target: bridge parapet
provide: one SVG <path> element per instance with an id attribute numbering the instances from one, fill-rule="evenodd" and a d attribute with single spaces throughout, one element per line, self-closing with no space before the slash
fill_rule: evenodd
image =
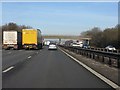
<path id="1" fill-rule="evenodd" d="M 67 39 L 78 40 L 82 39 L 80 40 L 91 40 L 91 38 L 87 37 L 83 37 L 71 35 L 43 35 L 43 38 L 46 39 Z"/>

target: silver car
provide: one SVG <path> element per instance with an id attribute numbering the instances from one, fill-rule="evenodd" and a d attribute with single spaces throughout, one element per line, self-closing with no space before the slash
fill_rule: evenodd
<path id="1" fill-rule="evenodd" d="M 48 48 L 48 50 L 57 50 L 57 48 L 56 44 L 50 44 Z"/>
<path id="2" fill-rule="evenodd" d="M 108 46 L 104 49 L 112 50 L 116 50 L 115 47 L 114 47 L 110 45 Z"/>

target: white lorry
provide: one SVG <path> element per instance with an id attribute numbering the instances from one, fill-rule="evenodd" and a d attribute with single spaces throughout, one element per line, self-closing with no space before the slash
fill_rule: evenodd
<path id="1" fill-rule="evenodd" d="M 51 41 L 46 41 L 43 43 L 47 46 L 49 46 L 50 42 Z"/>
<path id="2" fill-rule="evenodd" d="M 12 48 L 15 49 L 19 49 L 21 45 L 21 34 L 16 31 L 3 31 L 3 47 L 4 49 L 8 49 Z"/>

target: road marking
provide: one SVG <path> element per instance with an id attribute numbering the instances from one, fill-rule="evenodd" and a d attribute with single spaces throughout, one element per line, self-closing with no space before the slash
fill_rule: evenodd
<path id="1" fill-rule="evenodd" d="M 9 71 L 15 67 L 12 66 L 7 69 L 2 72 L 5 73 Z"/>
<path id="2" fill-rule="evenodd" d="M 116 89 L 119 89 L 120 87 L 120 86 L 116 84 L 102 75 L 92 69 L 86 65 L 75 58 L 61 49 L 59 47 L 60 50 L 68 56 L 81 65 L 89 71 L 95 75 L 102 80 L 108 84 L 112 87 Z"/>
<path id="3" fill-rule="evenodd" d="M 32 57 L 30 56 L 27 58 L 30 59 Z"/>

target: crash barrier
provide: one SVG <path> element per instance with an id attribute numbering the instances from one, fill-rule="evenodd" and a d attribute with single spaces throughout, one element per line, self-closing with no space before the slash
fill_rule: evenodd
<path id="1" fill-rule="evenodd" d="M 94 50 L 107 52 L 120 53 L 120 50 L 119 49 L 115 50 L 111 50 L 103 48 L 99 48 L 91 47 L 87 49 L 89 49 Z"/>
<path id="2" fill-rule="evenodd" d="M 107 65 L 111 66 L 115 67 L 120 68 L 120 53 L 109 52 L 101 51 L 93 49 L 86 49 L 78 47 L 74 47 L 70 46 L 59 45 L 59 47 L 61 47 L 70 51 L 74 52 L 74 53 L 82 55 L 95 60 L 101 62 L 105 64 L 109 64 Z"/>

